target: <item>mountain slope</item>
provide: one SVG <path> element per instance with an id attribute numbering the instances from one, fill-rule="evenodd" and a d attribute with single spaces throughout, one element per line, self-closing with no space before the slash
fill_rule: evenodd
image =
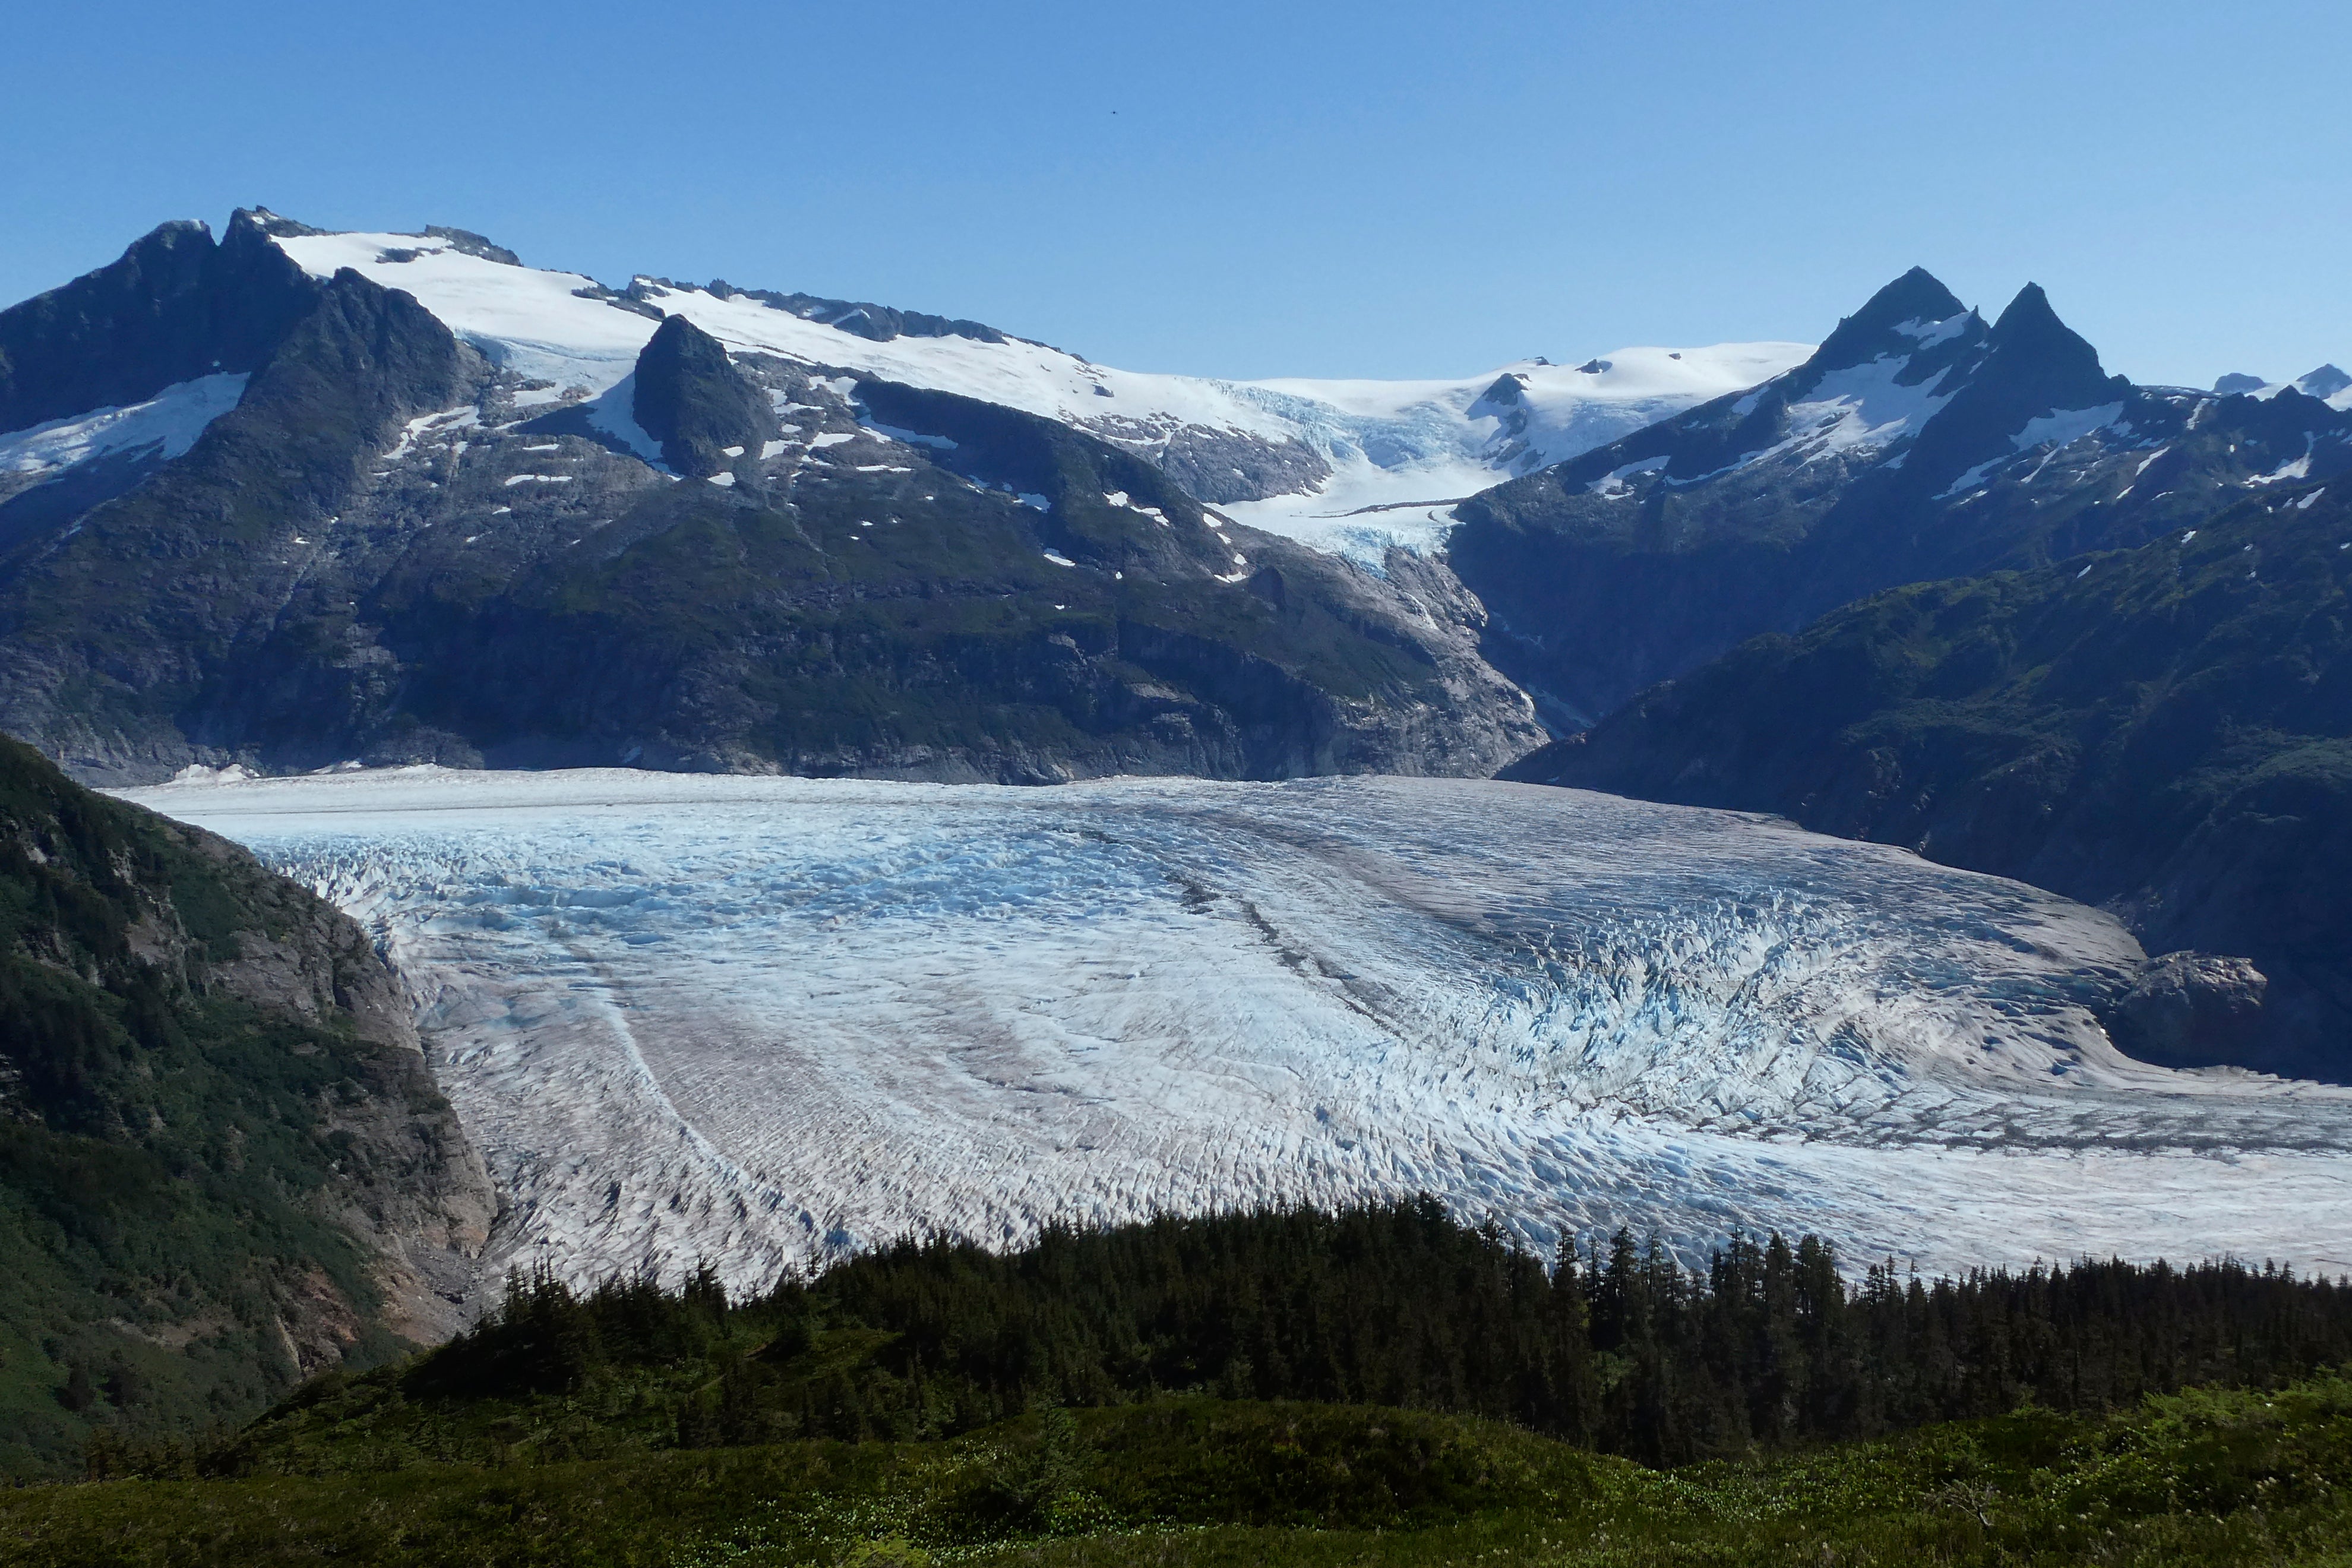
<path id="1" fill-rule="evenodd" d="M 185 1436 L 260 1409 L 312 1370 L 446 1335 L 492 1215 L 488 1182 L 424 1067 L 403 995 L 353 923 L 223 840 L 81 789 L 26 747 L 0 739 L 0 1474 L 23 1478 L 72 1464 L 90 1433 Z"/>
<path id="2" fill-rule="evenodd" d="M 2184 1062 L 2222 1061 L 2343 1079 L 2352 1067 L 2352 485 L 2284 488 L 2140 549 L 2022 572 L 1903 587 L 1834 612 L 1796 637 L 1768 636 L 1636 699 L 1590 732 L 1543 749 L 1507 775 L 1680 802 L 1780 812 L 1816 829 L 1911 846 L 1937 860 L 2029 880 L 2121 911 L 2152 953 L 2192 949 L 2250 957 L 2259 978 L 2211 961 L 2184 961 L 2175 995 L 2151 996 L 2135 1048 Z"/>
<path id="3" fill-rule="evenodd" d="M 1096 437 L 1007 408 L 987 428 L 1004 453 L 863 424 L 862 383 L 824 365 L 737 349 L 647 299 L 586 298 L 471 236 L 441 234 L 370 270 L 466 267 L 476 313 L 517 335 L 463 341 L 414 297 L 351 270 L 289 274 L 303 311 L 223 396 L 176 382 L 145 404 L 53 423 L 16 444 L 40 468 L 13 498 L 18 527 L 0 534 L 0 722 L 93 779 L 156 779 L 192 763 L 314 768 L 341 761 L 575 762 L 1031 781 L 1127 770 L 1266 777 L 1327 771 L 1486 773 L 1542 739 L 1521 696 L 1476 654 L 1480 606 L 1438 567 L 1408 561 L 1389 579 L 1209 516 L 1151 463 Z M 268 216 L 240 215 L 220 248 L 301 256 L 331 240 Z M 764 303 L 702 297 L 848 345 L 873 341 Z M 0 335 L 43 343 L 49 296 L 0 315 Z M 526 336 L 584 313 L 604 337 L 549 346 Z M 121 458 L 124 483 L 81 497 L 76 476 Z M 102 357 L 138 338 L 121 324 L 74 340 Z M 976 348 L 987 329 L 916 321 Z M 215 289 L 206 310 L 234 315 L 237 297 Z M 561 388 L 534 372 L 591 370 Z"/>
<path id="4" fill-rule="evenodd" d="M 1485 492 L 1458 508 L 1447 559 L 1494 613 L 1488 655 L 1537 696 L 1560 728 L 1583 727 L 1652 682 L 1683 673 L 1760 631 L 1791 632 L 1835 605 L 1898 584 L 2039 564 L 2088 550 L 2135 546 L 2201 521 L 2242 496 L 2352 467 L 2352 413 L 2292 388 L 2226 396 L 2135 385 L 2102 372 L 2095 352 L 2058 320 L 2042 291 L 2030 284 L 1990 326 L 1916 268 L 1843 322 L 1807 363 L 1748 393 L 1721 398 L 1591 452 Z"/>
<path id="5" fill-rule="evenodd" d="M 1241 382 L 1126 372 L 973 322 L 800 295 L 640 276 L 618 292 L 579 275 L 525 268 L 475 237 L 319 232 L 266 214 L 262 220 L 286 252 L 319 279 L 350 267 L 381 285 L 411 292 L 463 340 L 540 386 L 527 397 L 598 396 L 622 377 L 662 315 L 682 315 L 735 351 L 987 401 L 1067 424 L 1153 462 L 1190 493 L 1254 525 L 1379 565 L 1390 543 L 1434 544 L 1448 525 L 1440 504 L 1600 444 L 1707 399 L 1749 386 L 1802 359 L 1806 344 L 1728 344 L 1693 350 L 1627 349 L 1568 368 L 1536 358 L 1463 379 L 1414 382 L 1284 380 Z"/>

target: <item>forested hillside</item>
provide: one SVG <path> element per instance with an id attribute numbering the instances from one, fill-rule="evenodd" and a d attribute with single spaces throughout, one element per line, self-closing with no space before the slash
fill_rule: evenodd
<path id="1" fill-rule="evenodd" d="M 1427 1199 L 1343 1212 L 1272 1211 L 1053 1235 L 1010 1256 L 945 1242 L 905 1245 L 850 1260 L 757 1301 L 733 1305 L 708 1277 L 674 1295 L 640 1279 L 578 1296 L 553 1279 L 513 1280 L 503 1306 L 477 1329 L 406 1367 L 320 1383 L 201 1463 L 211 1472 L 360 1472 L 433 1461 L 534 1462 L 807 1438 L 910 1441 L 955 1436 L 1045 1405 L 1114 1407 L 1176 1394 L 1406 1407 L 1486 1417 L 1649 1463 L 1678 1464 L 2001 1414 L 2023 1403 L 2092 1414 L 2197 1384 L 2272 1385 L 2352 1357 L 2352 1288 L 2227 1261 L 2180 1268 L 2091 1262 L 1932 1281 L 1878 1266 L 1850 1287 L 1819 1240 L 1731 1237 L 1696 1270 L 1623 1232 L 1546 1260 L 1515 1248 L 1496 1229 L 1463 1226 Z"/>
<path id="2" fill-rule="evenodd" d="M 394 982 L 352 921 L 224 841 L 80 788 L 26 747 L 0 738 L 0 1474 L 20 1478 L 79 1468 L 86 1443 L 190 1436 L 247 1419 L 306 1374 L 349 1361 L 367 1365 L 446 1334 L 488 1225 L 492 1199 L 453 1115 L 431 1084 Z"/>

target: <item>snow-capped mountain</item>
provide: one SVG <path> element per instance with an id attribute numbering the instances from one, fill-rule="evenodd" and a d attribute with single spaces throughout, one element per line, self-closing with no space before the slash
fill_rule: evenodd
<path id="1" fill-rule="evenodd" d="M 1378 564 L 1391 542 L 1432 546 L 1449 524 L 1430 508 L 1577 454 L 1685 408 L 1754 384 L 1802 360 L 1811 345 L 1775 342 L 1619 350 L 1568 368 L 1536 358 L 1456 381 L 1218 380 L 1120 370 L 979 324 L 811 297 L 640 277 L 618 292 L 579 274 L 522 267 L 511 254 L 464 232 L 321 233 L 264 213 L 262 226 L 308 273 L 323 279 L 343 267 L 414 296 L 460 338 L 530 384 L 517 407 L 598 398 L 622 380 L 662 317 L 681 314 L 736 353 L 772 354 L 802 366 L 959 395 L 1062 421 L 1149 458 L 1195 496 L 1250 525 Z"/>
<path id="2" fill-rule="evenodd" d="M 163 786 L 136 799 L 241 840 L 369 925 L 411 982 L 441 1079 L 504 1194 L 489 1268 L 541 1261 L 578 1280 L 651 1263 L 673 1279 L 708 1260 L 734 1286 L 764 1287 L 782 1267 L 933 1229 L 1015 1246 L 1043 1224 L 1433 1192 L 1467 1218 L 1494 1215 L 1530 1242 L 1628 1224 L 1696 1252 L 1735 1226 L 1822 1233 L 1850 1258 L 1908 1258 L 1929 1268 L 2074 1256 L 2264 1256 L 2336 1272 L 2352 1266 L 2352 1089 L 2151 1068 L 2117 1054 L 2101 1023 L 2144 971 L 2138 947 L 2111 917 L 2029 888 L 1751 817 L 1484 781 L 1319 780 L 1273 785 L 1128 779 L 1037 790 L 596 772 L 490 775 L 429 770 Z"/>
<path id="3" fill-rule="evenodd" d="M 1115 377 L 986 328 L 864 307 L 640 283 L 629 295 L 527 268 L 475 235 L 323 236 L 267 215 L 239 213 L 217 245 L 199 225 L 166 225 L 109 267 L 0 314 L 0 723 L 89 778 L 128 783 L 204 763 L 301 769 L 345 760 L 603 763 L 1038 781 L 1106 773 L 1487 772 L 1541 740 L 1527 700 L 1478 656 L 1479 606 L 1439 564 L 1412 556 L 1376 573 L 1206 510 L 1171 477 L 1169 459 L 1017 405 L 1117 402 Z M 1250 436 L 1251 451 L 1298 457 L 1298 442 Z M 1216 397 L 1213 384 L 1170 383 L 1171 396 Z"/>
<path id="4" fill-rule="evenodd" d="M 2240 374 L 2227 374 L 2218 379 L 2213 389 L 2218 395 L 2242 395 L 2266 399 L 2290 389 L 2326 402 L 2336 409 L 2352 409 L 2352 376 L 2333 363 L 2326 364 L 2288 382 L 2271 383 L 2257 375 Z"/>
<path id="5" fill-rule="evenodd" d="M 1569 729 L 1592 722 L 1646 684 L 1678 674 L 1762 631 L 1792 631 L 1833 606 L 1896 584 L 2044 563 L 2090 549 L 2135 546 L 2200 521 L 2249 493 L 2352 468 L 2352 405 L 2288 386 L 2223 395 L 2137 385 L 2103 371 L 2095 349 L 2062 323 L 2040 288 L 2028 285 L 1991 324 L 1917 268 L 1881 290 L 1798 368 L 1481 495 L 1458 508 L 1448 559 L 1496 616 L 1488 651 Z"/>

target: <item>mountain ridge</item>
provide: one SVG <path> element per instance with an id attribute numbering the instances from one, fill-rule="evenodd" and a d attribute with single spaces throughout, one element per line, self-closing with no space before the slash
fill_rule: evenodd
<path id="1" fill-rule="evenodd" d="M 2352 467 L 2352 413 L 2286 387 L 2265 398 L 2141 387 L 2105 374 L 2091 345 L 2064 326 L 2038 286 L 2028 285 L 1990 327 L 1971 310 L 1926 321 L 1918 313 L 1958 305 L 1934 278 L 1915 268 L 1841 324 L 1811 360 L 1748 393 L 1713 400 L 1613 443 L 1486 491 L 1456 507 L 1447 561 L 1491 609 L 1488 658 L 1533 693 L 1559 731 L 1587 727 L 1649 684 L 1684 673 L 1759 632 L 1791 632 L 1839 605 L 1899 584 L 2038 564 L 2090 549 L 2132 547 L 2201 520 L 2252 489 Z"/>
<path id="2" fill-rule="evenodd" d="M 342 267 L 298 274 L 305 310 L 186 447 L 127 450 L 117 484 L 82 495 L 72 458 L 1 501 L 20 526 L 0 530 L 0 721 L 94 779 L 154 780 L 184 766 L 320 767 L 341 760 L 584 763 L 1038 781 L 1106 772 L 1172 771 L 1251 777 L 1338 770 L 1485 773 L 1541 740 L 1522 697 L 1476 656 L 1476 601 L 1433 563 L 1411 563 L 1392 580 L 1212 516 L 1133 450 L 1013 409 L 994 438 L 1052 448 L 1036 498 L 937 467 L 942 438 L 903 443 L 860 421 L 853 375 L 772 353 L 731 349 L 683 316 L 560 293 L 562 308 L 612 325 L 593 396 L 530 375 L 541 363 L 502 340 L 462 338 L 412 295 Z M 444 234 L 362 260 L 399 276 L 435 258 L 547 296 L 555 285 L 480 238 Z M 345 243 L 268 213 L 238 215 L 231 237 L 246 250 Z M 0 327 L 37 337 L 43 312 L 9 311 Z"/>
<path id="3" fill-rule="evenodd" d="M 496 1207 L 486 1173 L 425 1067 L 405 994 L 353 921 L 224 839 L 76 786 L 28 747 L 0 738 L 0 1473 L 20 1480 L 76 1464 L 83 1438 L 175 1436 L 258 1411 L 310 1373 L 350 1360 L 364 1364 L 454 1331 Z"/>

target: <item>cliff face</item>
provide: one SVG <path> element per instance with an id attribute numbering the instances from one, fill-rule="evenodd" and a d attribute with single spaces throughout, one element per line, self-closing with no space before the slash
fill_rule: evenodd
<path id="1" fill-rule="evenodd" d="M 398 984 L 350 920 L 226 841 L 81 789 L 26 746 L 0 740 L 0 1474 L 53 1473 L 100 1431 L 150 1437 L 188 1433 L 257 1410 L 302 1375 L 350 1360 L 368 1362 L 453 1331 L 495 1211 L 492 1192 L 449 1107 L 431 1084 Z"/>

